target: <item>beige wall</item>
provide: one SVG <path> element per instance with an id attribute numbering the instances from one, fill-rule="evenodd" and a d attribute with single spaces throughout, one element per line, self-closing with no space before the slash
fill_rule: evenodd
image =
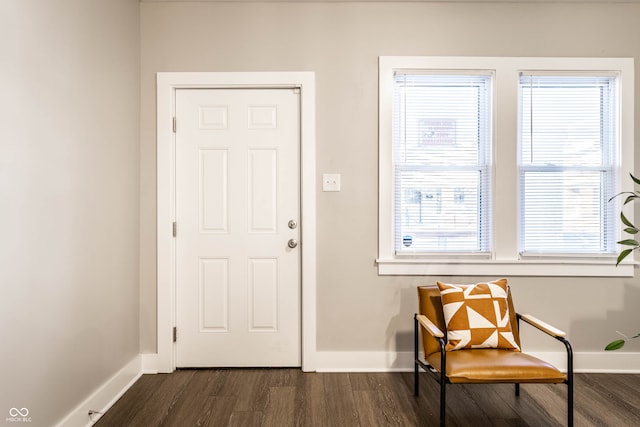
<path id="1" fill-rule="evenodd" d="M 61 1 L 3 0 L 0 4 L 0 82 L 2 86 L 0 106 L 1 135 L 0 140 L 0 290 L 0 423 L 5 421 L 11 407 L 27 408 L 32 421 L 29 425 L 51 427 L 139 353 L 139 44 L 139 8 L 137 0 L 67 0 Z"/>
<path id="2" fill-rule="evenodd" d="M 156 281 L 155 272 L 155 72 L 169 71 L 315 71 L 317 82 L 317 171 L 342 173 L 341 193 L 318 193 L 317 347 L 321 351 L 410 351 L 411 316 L 416 306 L 415 286 L 440 279 L 468 282 L 480 277 L 378 277 L 374 262 L 377 255 L 378 150 L 377 129 L 377 63 L 379 55 L 568 56 L 615 56 L 640 58 L 640 4 L 623 4 L 409 3 L 147 3 L 141 3 L 141 308 L 141 351 L 155 352 Z M 640 303 L 640 281 L 634 279 L 512 277 L 511 281 L 520 311 L 533 313 L 568 331 L 577 351 L 600 351 L 617 329 L 635 333 L 638 323 L 636 309 Z M 538 338 L 526 348 L 532 351 L 562 351 L 554 342 Z M 640 123 L 638 107 L 635 122 Z M 630 348 L 638 351 L 640 342 Z"/>

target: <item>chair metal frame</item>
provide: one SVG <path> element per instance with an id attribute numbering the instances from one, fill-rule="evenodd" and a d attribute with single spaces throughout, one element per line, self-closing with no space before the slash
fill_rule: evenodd
<path id="1" fill-rule="evenodd" d="M 440 426 L 444 427 L 446 424 L 446 385 L 451 383 L 447 375 L 446 368 L 446 360 L 447 352 L 445 348 L 447 340 L 445 334 L 425 316 L 417 313 L 414 316 L 414 395 L 419 397 L 419 368 L 421 368 L 430 374 L 440 385 Z M 516 314 L 519 329 L 521 319 L 522 320 L 550 336 L 563 343 L 567 352 L 567 369 L 566 378 L 564 382 L 568 387 L 567 394 L 567 407 L 568 411 L 567 418 L 569 427 L 572 427 L 574 422 L 573 415 L 574 398 L 573 389 L 573 351 L 570 343 L 565 337 L 565 333 L 529 315 Z M 419 359 L 419 333 L 421 327 L 425 328 L 439 343 L 440 349 L 441 367 L 440 371 Z M 515 395 L 520 396 L 520 383 L 514 381 L 515 387 Z M 484 382 L 488 384 L 493 382 Z"/>

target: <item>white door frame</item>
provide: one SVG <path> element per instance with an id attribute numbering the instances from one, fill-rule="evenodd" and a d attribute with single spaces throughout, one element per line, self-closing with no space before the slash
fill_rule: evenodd
<path id="1" fill-rule="evenodd" d="M 173 329 L 175 325 L 176 291 L 175 262 L 175 240 L 173 236 L 173 223 L 175 219 L 175 135 L 173 131 L 173 120 L 175 113 L 175 90 L 182 88 L 274 88 L 295 87 L 300 88 L 300 128 L 301 254 L 301 289 L 302 371 L 315 371 L 316 367 L 316 193 L 315 170 L 315 73 L 311 72 L 159 72 L 157 76 L 157 292 L 157 372 L 171 373 L 176 369 L 175 346 L 173 340 Z"/>

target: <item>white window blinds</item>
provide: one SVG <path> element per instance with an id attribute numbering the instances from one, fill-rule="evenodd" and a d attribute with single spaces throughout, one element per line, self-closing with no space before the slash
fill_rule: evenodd
<path id="1" fill-rule="evenodd" d="M 489 250 L 491 129 L 491 75 L 425 74 L 396 71 L 394 81 L 392 130 L 393 141 L 394 205 L 394 246 L 396 254 L 456 252 L 485 252 Z"/>
<path id="2" fill-rule="evenodd" d="M 521 73 L 519 88 L 519 153 L 520 253 L 525 254 L 599 254 L 615 253 L 615 205 L 607 202 L 615 190 L 618 139 L 617 80 L 614 75 L 549 75 L 533 73 Z"/>

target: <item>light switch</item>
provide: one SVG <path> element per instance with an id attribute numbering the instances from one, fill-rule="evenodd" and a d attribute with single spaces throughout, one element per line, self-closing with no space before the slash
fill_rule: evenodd
<path id="1" fill-rule="evenodd" d="M 323 192 L 337 192 L 341 191 L 340 187 L 341 187 L 341 174 L 323 174 L 322 187 Z"/>

